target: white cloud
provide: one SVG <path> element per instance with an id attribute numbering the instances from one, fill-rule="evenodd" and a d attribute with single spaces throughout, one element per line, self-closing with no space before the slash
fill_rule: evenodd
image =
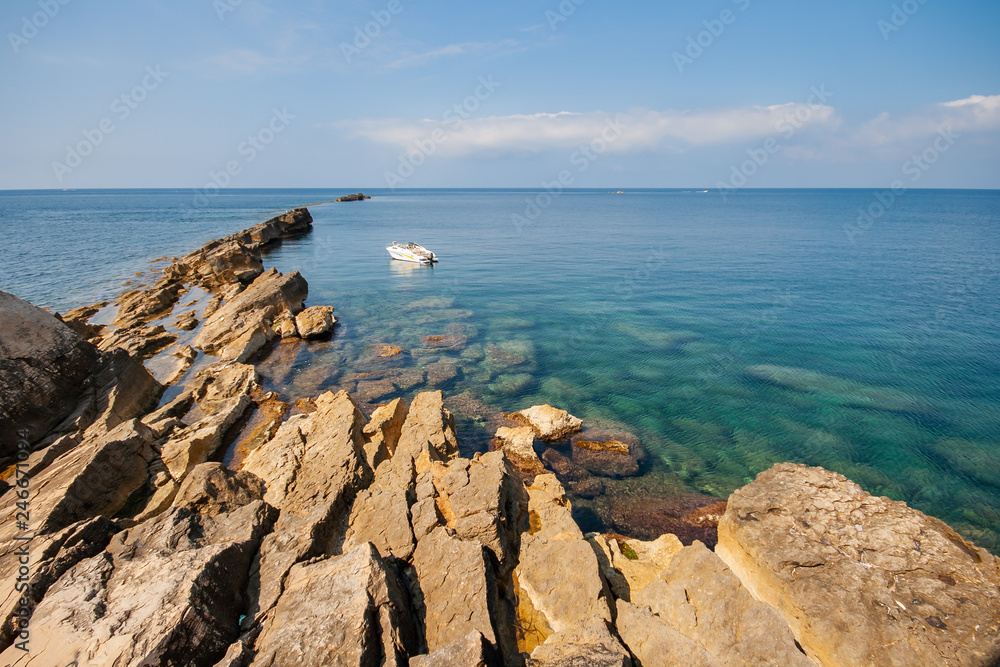
<path id="1" fill-rule="evenodd" d="M 442 145 L 442 152 L 459 155 L 480 152 L 538 152 L 550 149 L 573 148 L 586 144 L 602 136 L 611 121 L 624 127 L 622 133 L 608 148 L 615 152 L 635 152 L 661 149 L 676 150 L 691 147 L 753 140 L 777 134 L 798 112 L 807 117 L 802 126 L 834 128 L 839 122 L 832 107 L 820 105 L 810 107 L 790 103 L 765 107 L 758 106 L 712 110 L 662 111 L 639 109 L 618 113 L 593 112 L 581 113 L 570 112 L 521 114 L 470 119 L 460 122 L 446 116 L 443 120 L 364 119 L 337 124 L 347 128 L 352 136 L 406 148 L 419 140 L 426 139 L 436 130 L 443 130 L 448 138 Z"/>
<path id="2" fill-rule="evenodd" d="M 751 146 L 772 137 L 777 140 L 786 156 L 792 159 L 855 162 L 871 159 L 889 159 L 904 156 L 945 128 L 964 135 L 1000 130 L 1000 96 L 975 96 L 937 104 L 912 112 L 895 116 L 884 113 L 860 125 L 846 126 L 833 107 L 824 105 L 787 104 L 714 109 L 658 111 L 638 108 L 618 113 L 598 112 L 562 112 L 492 116 L 458 121 L 454 115 L 438 119 L 413 120 L 394 118 L 352 120 L 334 124 L 352 136 L 412 152 L 416 142 L 428 139 L 437 129 L 445 132 L 447 138 L 439 147 L 440 152 L 449 155 L 535 153 L 551 150 L 572 150 L 601 137 L 610 120 L 625 126 L 619 138 L 608 144 L 608 151 L 617 153 L 660 152 L 689 152 L 705 146 Z"/>
<path id="3" fill-rule="evenodd" d="M 486 53 L 510 53 L 524 50 L 517 40 L 508 39 L 496 42 L 468 42 L 452 44 L 420 53 L 409 54 L 399 58 L 385 65 L 385 69 L 397 69 L 422 65 L 439 58 L 469 55 L 475 53 L 481 54 Z"/>

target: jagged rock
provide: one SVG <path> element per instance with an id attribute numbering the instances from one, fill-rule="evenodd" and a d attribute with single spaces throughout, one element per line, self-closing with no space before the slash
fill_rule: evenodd
<path id="1" fill-rule="evenodd" d="M 562 410 L 546 405 L 536 406 L 517 412 L 512 415 L 534 429 L 538 439 L 548 442 L 561 439 L 567 435 L 580 429 L 583 421 Z"/>
<path id="2" fill-rule="evenodd" d="M 403 354 L 403 349 L 396 346 L 384 344 L 378 344 L 374 346 L 375 356 L 379 358 L 391 358 Z"/>
<path id="3" fill-rule="evenodd" d="M 117 528 L 113 522 L 104 516 L 78 522 L 54 534 L 37 539 L 40 543 L 33 544 L 31 550 L 30 575 L 21 580 L 17 567 L 12 567 L 9 574 L 0 584 L 0 649 L 6 648 L 13 643 L 18 632 L 18 613 L 23 601 L 29 603 L 24 607 L 31 610 L 43 597 L 48 589 L 67 571 L 83 559 L 91 557 L 104 550 Z"/>
<path id="4" fill-rule="evenodd" d="M 656 540 L 647 542 L 615 536 L 593 535 L 588 537 L 601 565 L 602 574 L 609 585 L 616 598 L 631 601 L 633 592 L 640 590 L 667 570 L 674 556 L 684 548 L 677 536 L 670 534 L 665 534 Z"/>
<path id="5" fill-rule="evenodd" d="M 616 626 L 620 636 L 643 667 L 674 667 L 681 664 L 687 667 L 721 667 L 725 664 L 756 664 L 739 661 L 735 663 L 721 663 L 714 660 L 711 654 L 700 645 L 665 623 L 648 608 L 641 608 L 619 598 L 617 602 L 617 619 Z"/>
<path id="6" fill-rule="evenodd" d="M 571 439 L 573 461 L 594 474 L 617 478 L 634 476 L 639 473 L 640 465 L 647 455 L 638 438 L 629 433 L 612 431 L 601 429 L 589 429 L 581 436 L 577 436 Z"/>
<path id="7" fill-rule="evenodd" d="M 296 319 L 287 313 L 282 313 L 277 319 L 274 324 L 274 330 L 282 340 L 285 340 L 299 336 L 299 332 L 296 325 Z"/>
<path id="8" fill-rule="evenodd" d="M 193 364 L 198 354 L 196 350 L 190 346 L 181 344 L 177 346 L 175 350 L 169 355 L 176 360 L 170 363 L 170 367 L 163 380 L 163 386 L 171 386 L 177 383 L 184 375 Z"/>
<path id="9" fill-rule="evenodd" d="M 255 408 L 250 417 L 243 426 L 232 444 L 233 456 L 229 463 L 231 467 L 238 469 L 242 466 L 242 462 L 247 454 L 273 438 L 290 409 L 290 405 L 270 395 L 255 400 Z"/>
<path id="10" fill-rule="evenodd" d="M 528 498 L 520 478 L 502 452 L 492 452 L 471 460 L 459 459 L 446 466 L 434 465 L 434 485 L 439 495 L 437 506 L 456 536 L 464 540 L 475 541 L 490 549 L 498 562 L 500 576 L 506 576 L 516 563 L 520 544 L 520 533 L 526 525 Z"/>
<path id="11" fill-rule="evenodd" d="M 399 438 L 397 448 L 415 460 L 425 459 L 429 461 L 450 461 L 458 455 L 458 443 L 455 427 L 454 417 L 443 406 L 443 397 L 440 391 L 419 393 L 411 404 Z"/>
<path id="12" fill-rule="evenodd" d="M 251 399 L 244 394 L 230 399 L 218 408 L 216 412 L 187 428 L 175 433 L 161 448 L 161 458 L 171 477 L 179 482 L 197 465 L 203 463 L 215 454 L 223 443 L 223 438 L 226 433 L 245 413 L 252 403 Z"/>
<path id="13" fill-rule="evenodd" d="M 796 646 L 794 638 L 786 623 L 774 609 L 754 598 L 720 559 L 698 541 L 676 553 L 660 576 L 641 588 L 632 590 L 632 603 L 638 607 L 650 609 L 666 637 L 678 633 L 689 639 L 708 653 L 715 664 L 750 664 L 777 667 L 814 667 L 815 663 Z M 634 635 L 621 628 L 622 638 L 632 651 L 645 664 L 659 649 L 659 641 L 648 647 L 640 623 Z M 702 654 L 685 642 L 679 642 L 697 656 Z"/>
<path id="14" fill-rule="evenodd" d="M 553 474 L 538 475 L 528 489 L 531 530 L 522 536 L 519 562 L 515 573 L 518 586 L 518 613 L 523 625 L 533 628 L 533 635 L 521 638 L 522 649 L 531 654 L 529 665 L 556 665 L 589 664 L 622 666 L 631 664 L 628 654 L 610 632 L 611 613 L 608 604 L 608 593 L 601 578 L 598 559 L 572 518 L 571 510 L 563 489 Z"/>
<path id="15" fill-rule="evenodd" d="M 307 232 L 311 230 L 313 219 L 307 208 L 303 207 L 288 212 L 226 238 L 235 240 L 254 250 L 258 250 L 263 247 L 284 238 L 296 236 Z"/>
<path id="16" fill-rule="evenodd" d="M 316 338 L 328 334 L 333 330 L 336 320 L 333 316 L 334 308 L 330 306 L 312 306 L 301 311 L 295 318 L 295 324 L 300 336 L 304 339 Z"/>
<path id="17" fill-rule="evenodd" d="M 270 526 L 275 512 L 258 498 L 242 506 L 228 505 L 229 513 L 200 512 L 186 506 L 175 506 L 170 511 L 114 537 L 106 550 L 75 565 L 51 587 L 31 618 L 30 654 L 11 646 L 0 655 L 0 662 L 9 665 L 41 664 L 58 665 L 73 664 L 214 664 L 238 636 L 238 619 L 244 603 L 242 598 L 251 560 L 261 536 Z M 213 476 L 197 477 L 217 484 L 228 472 L 221 469 Z M 239 487 L 240 479 L 233 477 L 229 483 Z M 246 499 L 256 494 L 245 488 Z M 203 495 L 184 493 L 185 498 Z"/>
<path id="18" fill-rule="evenodd" d="M 342 556 L 294 566 L 286 578 L 284 590 L 256 643 L 257 653 L 252 666 L 268 667 L 275 665 L 356 665 L 360 667 L 371 665 L 405 666 L 408 656 L 417 650 L 416 633 L 403 588 L 396 575 L 382 560 L 371 544 L 362 544 Z"/>
<path id="19" fill-rule="evenodd" d="M 55 313 L 55 317 L 61 320 L 71 329 L 80 336 L 88 341 L 93 342 L 99 338 L 104 326 L 91 324 L 88 322 L 98 311 L 108 305 L 108 301 L 103 301 L 89 306 L 85 306 L 73 309 L 64 314 Z"/>
<path id="20" fill-rule="evenodd" d="M 117 303 L 119 310 L 114 323 L 120 329 L 128 329 L 169 314 L 175 303 L 179 300 L 182 288 L 180 284 L 163 281 L 147 289 L 130 291 L 121 296 Z"/>
<path id="21" fill-rule="evenodd" d="M 410 659 L 409 667 L 502 667 L 502 662 L 490 643 L 478 632 L 472 632 L 439 649 L 428 655 L 416 656 Z"/>
<path id="22" fill-rule="evenodd" d="M 544 467 L 533 446 L 535 434 L 532 428 L 528 427 L 512 428 L 500 427 L 497 431 L 493 442 L 494 446 L 503 451 L 514 466 L 521 472 L 527 475 L 535 475 L 544 472 Z"/>
<path id="23" fill-rule="evenodd" d="M 717 552 L 755 597 L 777 609 L 809 656 L 822 665 L 907 665 L 928 664 L 993 665 L 1000 657 L 1000 565 L 994 556 L 962 539 L 944 523 L 887 498 L 873 497 L 841 475 L 821 469 L 785 463 L 760 474 L 753 483 L 733 493 L 720 525 Z"/>
<path id="24" fill-rule="evenodd" d="M 163 272 L 164 280 L 175 283 L 185 282 L 199 284 L 206 289 L 213 290 L 234 283 L 249 283 L 263 272 L 263 266 L 258 251 L 234 238 L 230 237 L 213 241 L 166 267 Z"/>
<path id="25" fill-rule="evenodd" d="M 193 380 L 186 387 L 186 394 L 197 402 L 197 411 L 188 418 L 196 418 L 208 414 L 213 414 L 228 404 L 234 398 L 240 396 L 249 396 L 259 389 L 259 377 L 253 365 L 235 363 L 217 362 L 199 371 Z"/>
<path id="26" fill-rule="evenodd" d="M 365 443 L 364 447 L 368 464 L 372 470 L 376 470 L 381 463 L 389 458 L 395 453 L 403 425 L 408 412 L 408 407 L 405 401 L 401 399 L 396 399 L 388 404 L 379 407 L 373 412 L 369 421 L 363 428 Z"/>
<path id="27" fill-rule="evenodd" d="M 278 600 L 286 573 L 294 564 L 307 558 L 332 553 L 336 523 L 347 518 L 347 512 L 357 492 L 369 485 L 372 473 L 365 460 L 362 430 L 365 419 L 346 392 L 335 394 L 327 392 L 316 399 L 317 410 L 310 414 L 292 416 L 281 426 L 273 439 L 247 455 L 241 468 L 258 476 L 266 483 L 265 501 L 282 510 L 274 531 L 262 542 L 259 568 L 260 587 L 251 618 L 267 611 Z"/>
<path id="28" fill-rule="evenodd" d="M 633 667 L 633 663 L 628 653 L 612 634 L 606 622 L 598 618 L 591 617 L 582 623 L 568 627 L 551 635 L 545 643 L 537 647 L 526 661 L 527 667 Z"/>
<path id="29" fill-rule="evenodd" d="M 337 202 L 347 202 L 362 201 L 372 198 L 361 193 L 357 193 L 343 196 L 336 199 Z"/>
<path id="30" fill-rule="evenodd" d="M 187 312 L 180 315 L 175 319 L 174 325 L 179 329 L 186 331 L 190 331 L 196 328 L 199 323 L 197 316 L 197 311 L 192 310 L 192 311 Z"/>
<path id="31" fill-rule="evenodd" d="M 4 291 L 0 291 L 0 403 L 0 457 L 9 457 L 17 451 L 18 431 L 25 430 L 29 443 L 35 443 L 72 412 L 89 378 L 98 367 L 100 356 L 98 350 L 49 313 Z"/>
<path id="32" fill-rule="evenodd" d="M 423 622 L 428 650 L 432 652 L 448 646 L 456 638 L 477 631 L 492 645 L 497 646 L 497 598 L 496 579 L 491 552 L 478 543 L 465 541 L 449 535 L 447 529 L 439 527 L 419 541 L 413 559 L 413 565 L 417 573 L 420 597 L 417 612 Z"/>
<path id="33" fill-rule="evenodd" d="M 249 358 L 275 335 L 271 325 L 281 313 L 298 314 L 308 293 L 307 283 L 297 271 L 283 275 L 272 269 L 257 277 L 253 283 L 204 320 L 201 331 L 192 344 L 210 354 L 217 354 L 225 360 L 242 362 Z"/>
<path id="34" fill-rule="evenodd" d="M 138 420 L 131 420 L 98 437 L 87 439 L 62 456 L 31 480 L 31 524 L 36 535 L 44 535 L 56 532 L 78 521 L 102 515 L 112 516 L 124 507 L 128 499 L 146 480 L 148 462 L 153 456 L 150 446 L 153 433 Z M 16 529 L 14 516 L 18 509 L 13 502 L 0 508 L 0 545 L 11 546 L 11 536 Z"/>
<path id="35" fill-rule="evenodd" d="M 410 521 L 410 507 L 415 501 L 415 474 L 412 458 L 401 456 L 389 460 L 386 464 L 379 467 L 372 485 L 367 489 L 358 492 L 351 513 L 349 526 L 344 545 L 345 551 L 365 542 L 371 542 L 381 554 L 404 560 L 409 559 L 415 547 L 415 541 Z"/>
<path id="36" fill-rule="evenodd" d="M 106 351 L 121 349 L 140 359 L 149 359 L 172 344 L 177 340 L 177 335 L 169 332 L 161 325 L 141 326 L 142 325 L 129 328 L 120 327 L 105 335 L 98 344 L 99 349 Z"/>

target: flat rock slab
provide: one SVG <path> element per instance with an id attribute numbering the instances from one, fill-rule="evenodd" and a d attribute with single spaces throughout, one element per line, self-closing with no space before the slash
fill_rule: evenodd
<path id="1" fill-rule="evenodd" d="M 536 406 L 514 413 L 515 418 L 526 423 L 534 429 L 539 439 L 545 441 L 552 441 L 560 439 L 582 428 L 582 421 L 566 412 L 546 404 L 544 405 Z"/>
<path id="2" fill-rule="evenodd" d="M 784 463 L 760 474 L 753 483 L 733 493 L 719 527 L 718 554 L 755 596 L 780 612 L 807 653 L 821 665 L 878 665 L 882 666 L 937 665 L 993 665 L 1000 657 L 1000 565 L 997 558 L 969 543 L 942 522 L 888 498 L 874 497 L 841 475 L 822 469 Z"/>

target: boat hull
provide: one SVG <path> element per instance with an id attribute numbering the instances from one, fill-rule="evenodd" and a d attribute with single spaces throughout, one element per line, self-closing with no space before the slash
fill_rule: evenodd
<path id="1" fill-rule="evenodd" d="M 432 260 L 415 255 L 401 248 L 387 247 L 387 251 L 393 259 L 420 264 L 428 264 L 432 263 Z"/>

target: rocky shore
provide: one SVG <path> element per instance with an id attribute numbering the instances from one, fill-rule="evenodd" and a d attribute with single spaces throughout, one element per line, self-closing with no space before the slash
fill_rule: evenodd
<path id="1" fill-rule="evenodd" d="M 646 456 L 639 439 L 544 404 L 491 419 L 496 432 L 488 451 L 471 452 L 459 438 L 450 404 L 474 410 L 470 398 L 426 391 L 378 405 L 345 392 L 321 392 L 290 407 L 265 389 L 255 363 L 276 340 L 328 340 L 336 325 L 333 305 L 310 304 L 304 276 L 265 269 L 260 250 L 311 229 L 309 210 L 297 209 L 164 264 L 151 283 L 116 300 L 54 315 L 0 291 L 0 587 L 0 663 L 7 665 L 347 665 L 602 667 L 697 665 L 995 665 L 1000 661 L 1000 561 L 938 521 L 898 502 L 871 496 L 840 474 L 788 463 L 776 465 L 724 502 L 700 496 L 668 506 L 657 497 L 615 511 L 641 520 L 645 534 L 583 533 L 567 496 L 592 497 L 638 470 Z M 402 349 L 384 343 L 373 356 L 391 361 Z M 759 368 L 770 381 L 787 381 L 783 369 Z M 454 344 L 441 335 L 427 347 Z"/>

